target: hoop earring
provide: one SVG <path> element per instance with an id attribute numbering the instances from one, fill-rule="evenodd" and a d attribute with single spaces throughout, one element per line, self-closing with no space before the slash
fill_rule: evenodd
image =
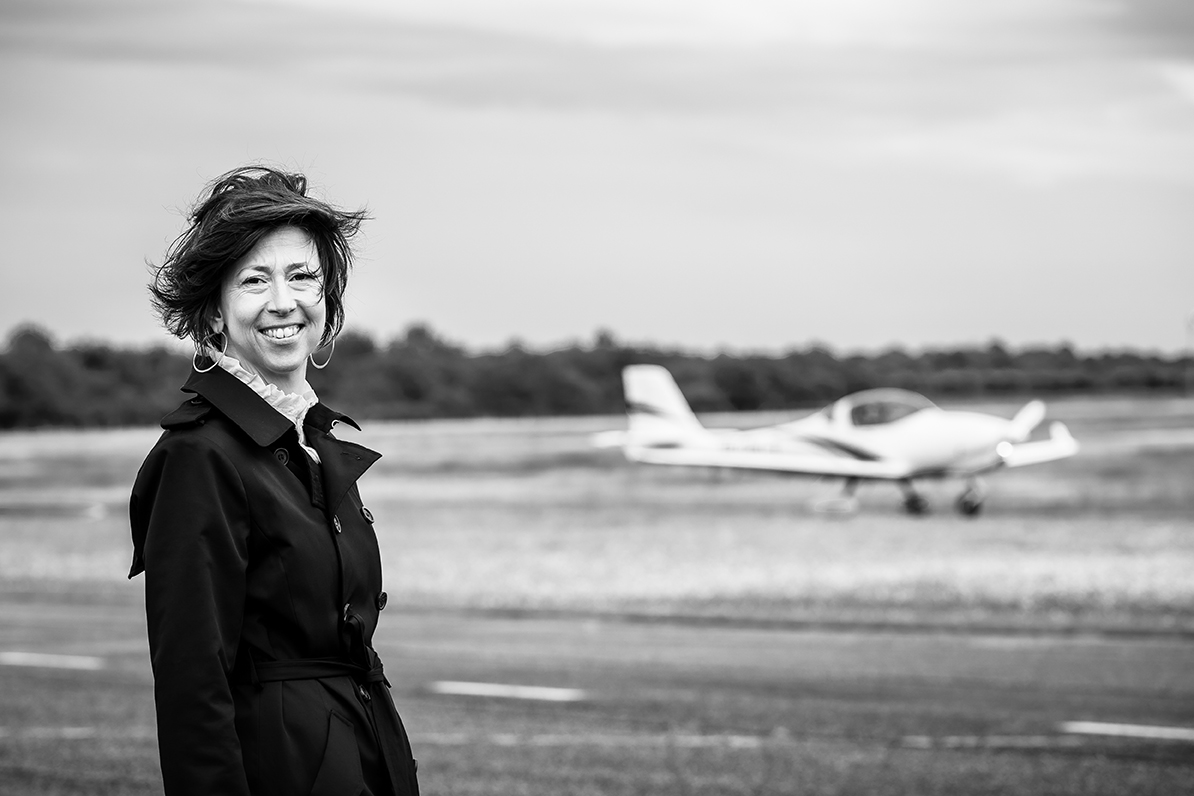
<path id="1" fill-rule="evenodd" d="M 331 350 L 328 357 L 323 364 L 317 364 L 313 357 L 313 353 L 309 356 L 309 360 L 312 366 L 318 370 L 321 370 L 327 367 L 334 355 L 335 345 L 336 340 L 334 337 L 331 343 Z"/>
<path id="2" fill-rule="evenodd" d="M 212 364 L 205 368 L 201 369 L 198 365 L 198 360 L 201 352 L 198 345 L 196 349 L 192 362 L 194 370 L 201 374 L 209 372 L 217 366 L 222 360 L 227 352 L 228 344 L 228 340 L 227 335 L 221 334 L 223 341 L 223 345 L 218 358 L 212 360 Z"/>

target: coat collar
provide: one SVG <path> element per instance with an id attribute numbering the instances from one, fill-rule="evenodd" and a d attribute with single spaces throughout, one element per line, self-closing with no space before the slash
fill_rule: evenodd
<path id="1" fill-rule="evenodd" d="M 309 410 L 305 420 L 305 425 L 310 426 L 322 432 L 327 433 L 331 431 L 337 423 L 343 422 L 360 431 L 360 426 L 349 416 L 332 410 L 321 403 L 318 403 Z"/>
<path id="2" fill-rule="evenodd" d="M 219 366 L 204 372 L 192 371 L 191 376 L 181 389 L 185 392 L 194 393 L 211 404 L 250 437 L 257 445 L 266 446 L 275 442 L 292 426 L 291 422 L 272 407 L 249 387 Z"/>
<path id="3" fill-rule="evenodd" d="M 278 412 L 248 386 L 221 368 L 217 367 L 202 373 L 194 370 L 182 390 L 199 396 L 241 429 L 257 444 L 264 447 L 273 444 L 294 427 L 290 421 Z M 308 442 L 319 453 L 323 478 L 323 500 L 329 512 L 334 512 L 353 485 L 366 470 L 380 458 L 380 454 L 361 445 L 333 437 L 330 432 L 341 421 L 361 430 L 356 421 L 319 403 L 308 411 L 305 420 Z"/>
<path id="4" fill-rule="evenodd" d="M 196 394 L 209 403 L 245 432 L 257 445 L 266 446 L 273 444 L 292 427 L 292 423 L 270 405 L 248 386 L 222 368 L 216 367 L 204 372 L 194 371 L 181 389 L 185 392 Z M 317 403 L 307 413 L 304 424 L 326 435 L 340 421 L 360 430 L 359 426 L 352 418 Z"/>

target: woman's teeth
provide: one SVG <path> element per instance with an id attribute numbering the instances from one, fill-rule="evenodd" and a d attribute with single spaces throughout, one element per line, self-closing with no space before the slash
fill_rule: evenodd
<path id="1" fill-rule="evenodd" d="M 301 327 L 298 325 L 291 325 L 282 327 L 270 328 L 263 330 L 264 334 L 272 339 L 279 340 L 288 339 L 295 336 L 299 333 Z"/>

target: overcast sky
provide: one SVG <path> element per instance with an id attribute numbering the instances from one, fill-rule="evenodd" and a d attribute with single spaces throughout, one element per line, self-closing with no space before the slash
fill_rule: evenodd
<path id="1" fill-rule="evenodd" d="M 418 320 L 469 346 L 494 346 L 516 337 L 536 347 L 589 339 L 601 327 L 628 341 L 776 351 L 819 341 L 841 350 L 939 346 L 990 341 L 1179 351 L 1194 307 L 1194 4 L 1186 0 L 329 0 L 223 0 L 187 3 L 150 0 L 7 0 L 0 7 L 0 268 L 0 334 L 32 321 L 67 343 L 84 338 L 136 344 L 166 341 L 146 302 L 146 260 L 158 261 L 205 182 L 233 166 L 259 159 L 304 171 L 331 202 L 372 210 L 348 299 L 348 323 L 385 340 Z"/>

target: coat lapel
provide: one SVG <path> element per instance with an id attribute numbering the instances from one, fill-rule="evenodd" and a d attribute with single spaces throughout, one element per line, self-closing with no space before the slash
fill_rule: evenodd
<path id="1" fill-rule="evenodd" d="M 359 426 L 349 417 L 317 403 L 306 415 L 307 441 L 319 454 L 321 461 L 323 502 L 329 515 L 334 513 L 353 485 L 366 470 L 380 458 L 380 454 L 355 443 L 337 439 L 329 433 L 337 422 L 344 422 L 359 430 Z M 201 396 L 253 439 L 257 445 L 271 446 L 293 427 L 289 420 L 275 410 L 251 389 L 231 374 L 218 367 L 204 373 L 194 372 L 182 389 Z"/>
<path id="2" fill-rule="evenodd" d="M 361 475 L 381 457 L 379 453 L 358 444 L 334 438 L 330 432 L 335 423 L 344 422 L 359 429 L 355 422 L 347 416 L 333 411 L 322 404 L 317 404 L 308 413 L 306 420 L 308 442 L 320 455 L 323 480 L 323 494 L 328 514 L 334 514 L 341 502 Z"/>

